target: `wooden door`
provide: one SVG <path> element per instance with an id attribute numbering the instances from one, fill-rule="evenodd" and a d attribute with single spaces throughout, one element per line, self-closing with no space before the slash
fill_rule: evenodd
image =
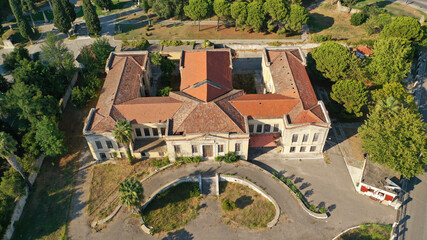
<path id="1" fill-rule="evenodd" d="M 203 157 L 213 157 L 213 146 L 211 145 L 203 145 Z"/>

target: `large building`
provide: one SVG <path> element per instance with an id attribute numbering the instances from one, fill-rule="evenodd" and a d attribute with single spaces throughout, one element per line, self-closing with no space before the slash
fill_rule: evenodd
<path id="1" fill-rule="evenodd" d="M 118 120 L 125 120 L 131 123 L 133 131 L 133 140 L 131 144 L 131 152 L 136 158 L 145 157 L 162 157 L 168 155 L 173 162 L 177 156 L 203 156 L 206 160 L 230 152 L 235 152 L 243 158 L 247 160 L 249 147 L 279 147 L 284 154 L 306 154 L 322 152 L 330 126 L 330 119 L 323 103 L 317 99 L 305 69 L 305 59 L 300 49 L 267 49 L 263 52 L 262 65 L 265 94 L 246 94 L 243 90 L 233 89 L 232 78 L 233 69 L 230 49 L 204 50 L 183 51 L 180 59 L 179 68 L 181 76 L 180 91 L 170 93 L 168 97 L 144 97 L 150 95 L 150 65 L 147 52 L 130 52 L 112 53 L 107 62 L 106 68 L 107 76 L 96 108 L 91 110 L 84 127 L 84 134 L 94 158 L 98 160 L 111 158 L 117 156 L 125 156 L 125 148 L 116 142 L 112 133 Z"/>

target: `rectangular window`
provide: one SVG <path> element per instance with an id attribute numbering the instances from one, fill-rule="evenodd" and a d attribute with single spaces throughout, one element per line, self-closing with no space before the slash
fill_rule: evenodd
<path id="1" fill-rule="evenodd" d="M 235 152 L 240 152 L 241 150 L 241 144 L 240 143 L 236 143 L 235 146 Z"/>
<path id="2" fill-rule="evenodd" d="M 316 151 L 316 146 L 311 146 L 310 148 L 310 152 L 312 152 Z"/>
<path id="3" fill-rule="evenodd" d="M 292 137 L 292 143 L 294 143 L 298 141 L 298 134 L 293 134 Z"/>
<path id="4" fill-rule="evenodd" d="M 109 140 L 107 140 L 106 143 L 108 148 L 111 149 L 113 148 L 113 145 L 111 141 Z"/>
<path id="5" fill-rule="evenodd" d="M 309 134 L 304 134 L 303 137 L 302 142 L 307 142 L 309 137 Z"/>
<path id="6" fill-rule="evenodd" d="M 100 141 L 95 141 L 97 148 L 98 149 L 103 149 L 103 147 Z"/>
<path id="7" fill-rule="evenodd" d="M 257 133 L 261 133 L 262 131 L 263 125 L 262 124 L 258 124 L 256 130 Z"/>
<path id="8" fill-rule="evenodd" d="M 100 156 L 102 160 L 106 159 L 107 158 L 105 153 L 100 153 Z"/>
<path id="9" fill-rule="evenodd" d="M 273 131 L 275 132 L 279 132 L 280 131 L 279 126 L 279 124 L 274 124 L 273 127 L 274 125 L 273 129 L 274 127 Z"/>
<path id="10" fill-rule="evenodd" d="M 196 145 L 192 145 L 192 153 L 198 153 L 198 146 Z"/>
<path id="11" fill-rule="evenodd" d="M 306 151 L 306 147 L 304 146 L 303 146 L 300 148 L 300 152 L 305 152 Z"/>
<path id="12" fill-rule="evenodd" d="M 166 128 L 161 128 L 161 132 L 162 136 L 166 136 L 165 135 Z"/>
<path id="13" fill-rule="evenodd" d="M 150 133 L 149 128 L 144 128 L 144 135 L 146 136 L 150 136 Z"/>
<path id="14" fill-rule="evenodd" d="M 252 133 L 254 132 L 254 125 L 250 124 L 252 125 L 249 125 L 249 132 Z"/>
<path id="15" fill-rule="evenodd" d="M 313 137 L 313 142 L 317 142 L 319 137 L 319 133 L 315 133 Z"/>
<path id="16" fill-rule="evenodd" d="M 223 153 L 224 151 L 224 145 L 218 145 L 218 153 Z"/>
<path id="17" fill-rule="evenodd" d="M 180 145 L 174 145 L 174 149 L 175 153 L 181 153 L 181 149 Z"/>
<path id="18" fill-rule="evenodd" d="M 265 126 L 264 124 L 264 132 L 269 133 L 271 129 L 271 125 L 270 124 L 266 124 Z"/>
<path id="19" fill-rule="evenodd" d="M 158 136 L 158 129 L 156 128 L 152 128 L 153 134 L 153 136 Z"/>
<path id="20" fill-rule="evenodd" d="M 293 152 L 295 152 L 295 147 L 291 147 L 290 150 L 291 154 Z"/>
<path id="21" fill-rule="evenodd" d="M 135 132 L 137 137 L 141 137 L 142 136 L 141 129 L 139 128 L 135 128 Z"/>

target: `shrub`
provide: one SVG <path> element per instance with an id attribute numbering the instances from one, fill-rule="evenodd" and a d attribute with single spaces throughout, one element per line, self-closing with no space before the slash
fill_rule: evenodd
<path id="1" fill-rule="evenodd" d="M 287 177 L 281 176 L 280 179 L 282 182 L 286 184 L 287 179 L 285 178 Z"/>
<path id="2" fill-rule="evenodd" d="M 313 212 L 317 212 L 317 209 L 315 205 L 311 204 L 308 208 Z"/>
<path id="3" fill-rule="evenodd" d="M 351 25 L 358 26 L 362 24 L 366 21 L 367 17 L 368 16 L 363 13 L 364 12 L 358 12 L 360 13 L 356 13 L 352 15 L 350 20 L 351 24 Z"/>
<path id="4" fill-rule="evenodd" d="M 169 157 L 166 157 L 161 160 L 154 159 L 151 161 L 151 165 L 157 168 L 160 168 L 165 166 L 169 164 L 170 164 L 170 162 Z"/>
<path id="5" fill-rule="evenodd" d="M 291 180 L 289 179 L 286 180 L 286 185 L 290 187 L 291 186 L 293 185 Z"/>
<path id="6" fill-rule="evenodd" d="M 321 42 L 330 41 L 332 39 L 332 35 L 328 34 L 329 35 L 311 35 L 311 40 L 314 42 Z"/>
<path id="7" fill-rule="evenodd" d="M 273 176 L 278 177 L 278 172 L 274 171 L 273 173 L 272 171 Z"/>
<path id="8" fill-rule="evenodd" d="M 268 45 L 271 46 L 280 46 L 283 44 L 279 41 L 272 41 L 274 42 L 269 42 Z"/>
<path id="9" fill-rule="evenodd" d="M 91 99 L 96 97 L 97 96 L 95 90 L 89 87 L 90 86 L 85 86 L 81 87 L 77 86 L 72 89 L 71 98 L 71 103 L 74 107 L 78 108 L 82 108 L 86 106 L 87 102 Z"/>
<path id="10" fill-rule="evenodd" d="M 235 201 L 234 203 L 232 200 L 228 199 L 224 199 L 222 203 L 222 206 L 223 210 L 227 211 L 231 211 L 235 209 L 236 207 Z"/>
<path id="11" fill-rule="evenodd" d="M 296 196 L 300 199 L 302 199 L 302 193 L 298 191 L 296 194 Z"/>
<path id="12" fill-rule="evenodd" d="M 136 41 L 129 42 L 125 39 L 123 40 L 122 47 L 127 46 L 140 49 L 141 50 L 145 50 L 150 46 L 149 41 L 144 38 L 142 38 Z"/>
<path id="13" fill-rule="evenodd" d="M 199 187 L 198 187 L 195 185 L 193 185 L 193 187 L 191 191 L 190 192 L 190 197 L 196 197 L 200 196 L 200 191 Z"/>
<path id="14" fill-rule="evenodd" d="M 172 88 L 168 86 L 165 87 L 160 89 L 158 89 L 157 95 L 160 96 L 164 96 L 162 97 L 169 96 L 169 92 L 172 91 Z"/>
<path id="15" fill-rule="evenodd" d="M 200 163 L 202 161 L 202 157 L 200 156 L 195 156 L 197 157 L 193 157 L 193 162 L 196 163 Z"/>
<path id="16" fill-rule="evenodd" d="M 237 161 L 240 160 L 240 156 L 238 155 L 234 152 L 227 152 L 229 153 L 225 154 L 224 158 L 224 162 L 228 163 L 232 163 Z"/>
<path id="17" fill-rule="evenodd" d="M 203 44 L 202 42 L 202 47 L 205 48 L 207 48 L 213 46 L 213 43 L 208 40 L 204 40 Z"/>
<path id="18" fill-rule="evenodd" d="M 163 57 L 160 53 L 156 52 L 155 52 L 151 54 L 150 59 L 151 63 L 158 66 L 161 65 L 163 58 Z"/>
<path id="19" fill-rule="evenodd" d="M 279 35 L 285 34 L 286 33 L 286 29 L 280 29 L 282 30 L 278 30 L 277 33 Z"/>
<path id="20" fill-rule="evenodd" d="M 217 156 L 213 159 L 215 159 L 215 161 L 219 162 L 223 161 L 223 158 L 225 157 L 221 156 Z"/>
<path id="21" fill-rule="evenodd" d="M 319 209 L 319 212 L 323 214 L 324 213 L 326 213 L 326 209 L 327 208 L 323 207 Z"/>
<path id="22" fill-rule="evenodd" d="M 290 187 L 293 192 L 297 192 L 298 189 L 297 188 L 295 185 L 291 185 Z"/>

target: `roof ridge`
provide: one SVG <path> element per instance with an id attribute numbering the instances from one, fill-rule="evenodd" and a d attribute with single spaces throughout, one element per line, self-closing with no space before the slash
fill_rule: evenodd
<path id="1" fill-rule="evenodd" d="M 291 54 L 293 57 L 297 59 L 297 61 L 298 61 L 302 64 L 304 65 L 304 62 L 300 60 L 296 55 L 295 57 L 295 54 L 290 51 L 288 52 L 287 50 L 286 52 Z M 294 49 L 297 50 L 299 49 Z M 302 55 L 301 58 L 303 57 Z"/>
<path id="2" fill-rule="evenodd" d="M 186 120 L 191 114 L 199 105 L 201 103 L 197 103 L 195 107 L 189 112 L 181 122 L 179 126 L 176 127 L 176 129 L 179 129 Z M 182 107 L 183 109 L 183 107 L 185 103 L 180 106 L 180 107 L 175 113 L 172 117 L 172 120 L 177 112 L 178 114 L 178 112 Z"/>
<path id="3" fill-rule="evenodd" d="M 112 106 L 116 104 L 115 103 L 117 96 L 118 91 L 122 82 L 124 70 L 125 70 L 125 67 L 123 67 L 121 70 L 120 79 L 119 77 L 119 82 L 115 91 L 114 96 L 113 102 Z M 123 66 L 126 66 L 127 60 L 129 58 L 125 57 L 123 61 L 124 61 L 124 62 Z M 111 112 L 111 108 L 110 106 L 110 110 Z"/>
<path id="4" fill-rule="evenodd" d="M 242 132 L 244 132 L 243 129 L 241 129 L 233 119 L 216 103 L 218 102 L 213 102 L 215 106 L 219 109 L 220 109 L 221 112 L 228 117 L 229 121 L 230 119 L 231 121 L 238 129 L 242 130 Z M 232 105 L 234 109 L 234 107 L 231 103 L 230 105 Z"/>
<path id="5" fill-rule="evenodd" d="M 289 61 L 288 54 L 285 54 L 285 56 L 287 60 L 286 62 L 287 62 L 291 75 L 292 73 L 292 78 L 293 84 L 294 84 L 296 89 L 298 92 L 298 99 L 301 99 L 301 94 L 300 89 L 299 89 L 297 84 L 296 83 L 295 79 L 295 75 L 293 71 L 291 66 L 290 65 Z M 295 55 L 294 57 L 296 58 Z"/>

